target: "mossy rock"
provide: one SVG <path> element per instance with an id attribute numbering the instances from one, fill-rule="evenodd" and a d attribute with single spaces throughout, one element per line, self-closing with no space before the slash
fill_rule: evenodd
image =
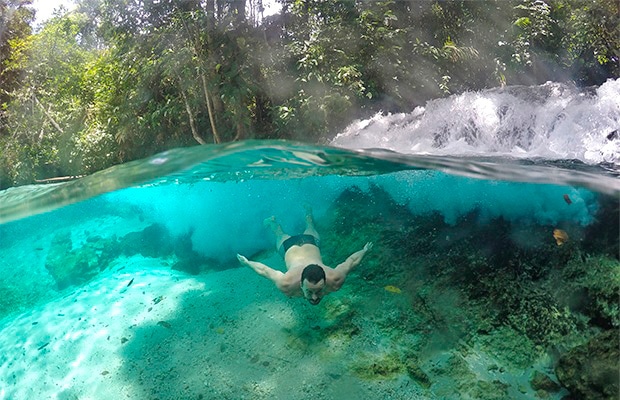
<path id="1" fill-rule="evenodd" d="M 73 285 L 82 284 L 90 280 L 102 271 L 106 269 L 109 264 L 118 254 L 118 249 L 115 238 L 101 239 L 103 238 L 89 239 L 79 248 L 73 249 L 73 246 L 70 232 L 58 233 L 53 239 L 45 262 L 45 267 L 56 282 L 59 291 Z"/>
<path id="2" fill-rule="evenodd" d="M 489 381 L 477 380 L 474 385 L 468 387 L 466 392 L 471 398 L 479 400 L 504 400 L 510 398 L 508 391 L 508 385 L 504 383 L 497 380 L 493 381 Z"/>
<path id="3" fill-rule="evenodd" d="M 352 372 L 360 378 L 369 380 L 382 379 L 392 379 L 399 375 L 404 373 L 406 369 L 405 365 L 402 361 L 397 353 L 394 352 L 378 356 L 376 355 L 362 355 L 351 367 Z"/>
<path id="4" fill-rule="evenodd" d="M 368 380 L 375 380 L 392 379 L 400 375 L 406 374 L 422 388 L 427 389 L 431 387 L 432 381 L 428 374 L 421 368 L 418 358 L 414 355 L 402 355 L 395 351 L 389 353 L 377 356 L 378 355 L 363 354 L 351 367 L 352 372 L 360 378 Z"/>
<path id="5" fill-rule="evenodd" d="M 357 314 L 350 301 L 346 300 L 343 301 L 339 300 L 327 303 L 326 304 L 324 312 L 324 319 L 327 323 L 320 330 L 321 341 L 322 339 L 324 341 L 331 338 L 336 339 L 340 339 L 346 341 L 350 341 L 352 337 L 359 334 L 361 330 L 358 325 L 354 323 L 354 319 Z"/>
<path id="6" fill-rule="evenodd" d="M 620 359 L 620 338 L 617 330 L 608 330 L 591 339 L 588 343 L 575 347 L 561 357 L 555 371 L 559 381 L 577 398 L 596 400 L 616 400 L 620 391 L 620 367 L 618 363 Z"/>
<path id="7" fill-rule="evenodd" d="M 453 377 L 457 379 L 462 382 L 466 386 L 476 379 L 476 375 L 472 372 L 469 366 L 462 356 L 453 353 L 447 361 L 445 365 L 432 371 L 430 371 L 438 375 L 445 375 Z"/>
<path id="8" fill-rule="evenodd" d="M 537 286 L 527 280 L 515 285 L 514 277 L 504 271 L 498 271 L 493 274 L 483 277 L 478 287 L 480 294 L 476 300 L 480 306 L 480 310 L 485 310 L 488 318 L 492 319 L 485 324 L 486 333 L 493 325 L 498 326 L 505 325 L 525 335 L 535 344 L 545 346 L 554 344 L 559 340 L 576 332 L 578 320 L 568 307 L 560 304 L 549 291 Z"/>
<path id="9" fill-rule="evenodd" d="M 449 390 L 443 398 L 466 398 L 491 400 L 500 399 L 504 400 L 510 398 L 508 395 L 508 386 L 502 382 L 498 381 L 487 381 L 478 379 L 477 375 L 472 371 L 469 365 L 461 355 L 457 354 L 452 354 L 445 364 L 430 371 L 437 376 L 446 376 L 451 378 L 455 382 L 454 386 L 448 388 L 446 387 L 442 388 Z"/>
<path id="10" fill-rule="evenodd" d="M 613 328 L 620 328 L 620 302 L 618 302 L 618 294 L 620 290 L 620 262 L 616 259 L 604 256 L 592 256 L 588 257 L 577 257 L 571 260 L 563 274 L 566 282 L 572 287 L 570 294 L 571 305 L 575 310 L 583 313 L 589 317 L 593 323 L 606 329 Z"/>
<path id="11" fill-rule="evenodd" d="M 530 382 L 531 387 L 536 391 L 552 392 L 556 392 L 560 390 L 560 386 L 547 375 L 539 371 L 534 371 L 531 377 Z"/>
<path id="12" fill-rule="evenodd" d="M 523 369 L 532 365 L 543 353 L 543 348 L 535 344 L 528 336 L 513 329 L 506 326 L 490 331 L 488 335 L 480 335 L 477 340 L 481 345 L 483 350 L 489 353 L 504 365 L 512 369 Z"/>
<path id="13" fill-rule="evenodd" d="M 542 291 L 527 290 L 526 292 L 515 296 L 509 304 L 510 311 L 506 317 L 506 321 L 516 330 L 525 334 L 533 341 L 538 344 L 546 345 L 552 343 L 557 339 L 573 333 L 576 329 L 576 321 L 574 317 L 567 308 L 563 308 L 558 305 L 550 294 Z"/>
<path id="14" fill-rule="evenodd" d="M 174 249 L 173 239 L 167 229 L 161 224 L 152 224 L 141 231 L 131 232 L 125 235 L 121 240 L 123 247 L 123 254 L 130 256 L 137 254 L 141 254 L 145 257 L 164 257 L 170 255 Z"/>
<path id="15" fill-rule="evenodd" d="M 330 303 L 326 303 L 324 318 L 320 324 L 303 325 L 297 328 L 290 329 L 288 328 L 282 329 L 286 334 L 286 347 L 292 351 L 299 352 L 304 354 L 314 352 L 318 349 L 327 356 L 331 356 L 328 343 L 336 342 L 341 343 L 347 343 L 351 341 L 352 337 L 360 333 L 360 328 L 353 322 L 356 312 L 348 302 L 335 301 L 334 304 Z"/>
<path id="16" fill-rule="evenodd" d="M 420 386 L 425 389 L 429 389 L 432 385 L 432 381 L 427 373 L 420 367 L 420 363 L 418 358 L 414 356 L 406 357 L 405 363 L 405 367 L 408 374 L 410 378 L 414 381 Z"/>
<path id="17" fill-rule="evenodd" d="M 24 291 L 14 286 L 4 284 L 0 284 L 0 293 L 2 293 L 2 296 L 0 296 L 0 318 L 18 309 L 26 304 L 27 302 Z"/>

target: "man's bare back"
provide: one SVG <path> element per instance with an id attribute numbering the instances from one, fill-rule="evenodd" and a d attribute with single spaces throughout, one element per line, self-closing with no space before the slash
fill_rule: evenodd
<path id="1" fill-rule="evenodd" d="M 237 256 L 241 264 L 251 267 L 256 273 L 269 279 L 286 295 L 290 297 L 304 297 L 312 304 L 317 305 L 325 295 L 339 290 L 345 281 L 346 277 L 351 270 L 360 263 L 366 252 L 372 248 L 372 242 L 367 242 L 363 249 L 354 253 L 343 262 L 334 268 L 329 267 L 324 264 L 321 255 L 319 245 L 320 237 L 314 226 L 313 220 L 310 211 L 306 216 L 306 229 L 303 235 L 292 236 L 285 234 L 280 226 L 273 217 L 266 219 L 264 224 L 270 227 L 276 236 L 276 248 L 283 253 L 287 271 L 285 272 L 275 270 L 260 262 L 251 261 L 239 254 Z"/>

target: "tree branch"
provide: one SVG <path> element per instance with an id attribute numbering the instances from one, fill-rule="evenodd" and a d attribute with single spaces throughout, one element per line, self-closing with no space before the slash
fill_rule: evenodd
<path id="1" fill-rule="evenodd" d="M 63 130 L 60 126 L 54 119 L 51 115 L 44 107 L 40 101 L 38 99 L 34 93 L 32 96 L 34 100 L 37 105 L 45 115 L 53 126 L 59 133 L 64 134 Z M 41 139 L 43 135 L 42 136 L 42 132 L 39 139 Z"/>
<path id="2" fill-rule="evenodd" d="M 188 116 L 193 137 L 198 143 L 202 145 L 206 144 L 206 143 L 198 133 L 197 129 L 196 129 L 194 117 L 191 108 L 189 101 L 187 97 L 187 96 L 183 90 L 181 90 L 181 93 Z"/>
<path id="3" fill-rule="evenodd" d="M 208 89 L 205 75 L 201 72 L 201 77 L 203 88 L 205 98 L 210 122 L 215 143 L 217 144 L 221 143 L 221 139 L 217 130 L 215 122 L 215 119 Z"/>

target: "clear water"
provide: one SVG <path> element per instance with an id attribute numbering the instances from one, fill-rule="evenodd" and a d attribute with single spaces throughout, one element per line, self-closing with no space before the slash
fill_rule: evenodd
<path id="1" fill-rule="evenodd" d="M 352 125 L 327 147 L 276 141 L 257 141 L 174 150 L 68 182 L 15 188 L 0 193 L 0 286 L 4 294 L 0 307 L 0 399 L 61 398 L 117 399 L 244 398 L 347 399 L 532 398 L 540 387 L 531 381 L 536 371 L 558 383 L 557 368 L 570 349 L 587 344 L 600 333 L 618 329 L 612 297 L 620 267 L 617 256 L 619 179 L 617 166 L 619 138 L 607 138 L 620 119 L 614 81 L 591 94 L 535 88 L 476 94 L 481 102 L 522 106 L 524 96 L 546 96 L 537 107 L 557 110 L 564 103 L 562 122 L 566 141 L 553 129 L 539 142 L 540 117 L 513 116 L 511 142 L 491 135 L 477 122 L 459 134 L 438 140 L 437 132 L 456 132 L 465 122 L 450 121 L 445 110 L 456 107 L 490 126 L 494 118 L 480 116 L 480 108 L 466 108 L 462 96 L 438 101 L 407 116 L 379 116 Z M 274 214 L 287 233 L 303 231 L 305 206 L 311 206 L 320 233 L 325 264 L 335 266 L 370 240 L 376 245 L 339 291 L 329 296 L 318 306 L 282 295 L 270 282 L 237 264 L 237 252 L 282 270 L 284 265 L 262 220 Z M 602 300 L 609 289 L 612 301 L 593 309 L 580 303 L 585 298 Z M 568 123 L 589 114 L 589 125 L 567 130 Z M 548 398 L 562 398 L 568 389 L 545 390 Z M 561 245 L 554 237 L 554 229 L 565 231 L 569 238 Z M 548 157 L 551 148 L 566 149 L 564 154 Z M 613 392 L 613 380 L 601 386 Z"/>

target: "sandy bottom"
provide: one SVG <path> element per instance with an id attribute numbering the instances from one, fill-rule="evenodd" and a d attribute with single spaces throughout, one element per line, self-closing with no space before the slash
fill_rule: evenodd
<path id="1" fill-rule="evenodd" d="M 342 290 L 325 298 L 319 306 L 313 306 L 301 299 L 287 299 L 267 280 L 242 267 L 192 276 L 170 269 L 171 260 L 135 256 L 119 258 L 94 280 L 83 286 L 65 290 L 60 297 L 0 320 L 0 400 L 58 399 L 63 400 L 142 399 L 146 400 L 185 399 L 444 399 L 451 398 L 474 399 L 529 399 L 537 397 L 528 384 L 533 369 L 510 369 L 481 349 L 475 349 L 430 324 L 428 318 L 414 313 L 411 301 L 419 301 L 385 285 L 390 282 L 372 283 L 358 273 L 349 278 Z M 442 297 L 450 319 L 456 321 L 459 310 L 445 293 Z M 261 261 L 282 268 L 282 260 L 276 253 L 266 253 Z M 560 393 L 545 398 L 560 398 Z"/>
<path id="2" fill-rule="evenodd" d="M 424 391 L 403 374 L 383 380 L 364 380 L 351 372 L 352 366 L 361 353 L 378 354 L 384 351 L 380 332 L 350 332 L 344 335 L 329 335 L 327 340 L 320 339 L 321 329 L 328 329 L 350 305 L 345 296 L 337 292 L 322 303 L 330 302 L 330 307 L 314 307 L 298 299 L 288 299 L 248 269 L 241 268 L 195 276 L 173 271 L 162 260 L 134 257 L 129 259 L 119 259 L 115 265 L 95 280 L 69 294 L 10 319 L 5 319 L 0 327 L 0 399 L 313 399 L 397 399 L 428 398 Z"/>

